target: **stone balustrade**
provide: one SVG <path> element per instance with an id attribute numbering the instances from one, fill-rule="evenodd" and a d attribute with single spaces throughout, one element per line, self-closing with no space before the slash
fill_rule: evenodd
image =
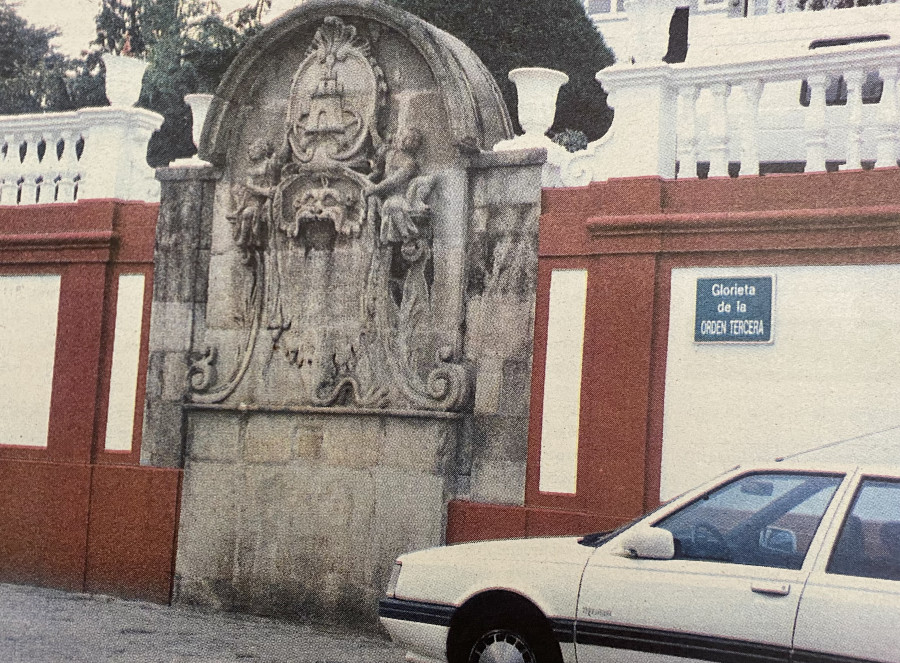
<path id="1" fill-rule="evenodd" d="M 559 173 L 544 186 L 572 186 L 606 178 L 654 175 L 670 178 L 718 176 L 897 166 L 900 121 L 897 84 L 900 58 L 900 3 L 885 0 L 876 4 L 859 1 L 835 11 L 809 11 L 834 7 L 833 1 L 749 0 L 739 4 L 701 0 L 691 5 L 685 61 L 667 65 L 670 21 L 678 0 L 592 0 L 585 6 L 597 21 L 597 11 L 608 16 L 598 27 L 618 59 L 615 65 L 597 74 L 616 116 L 608 134 L 573 157 L 549 148 L 546 171 Z"/>
<path id="2" fill-rule="evenodd" d="M 821 10 L 836 9 L 834 1 L 821 3 L 810 0 L 802 2 L 798 0 L 751 0 L 745 3 L 722 2 L 721 0 L 698 0 L 691 12 L 725 14 L 737 17 L 808 12 Z M 584 0 L 583 4 L 588 15 L 594 22 L 600 24 L 623 19 L 628 11 L 623 0 Z M 870 0 L 842 0 L 840 8 L 843 9 L 895 3 L 898 0 L 881 0 L 877 3 Z"/>
<path id="3" fill-rule="evenodd" d="M 0 205 L 25 205 L 72 202 L 85 199 L 112 198 L 153 202 L 159 200 L 159 185 L 146 161 L 147 145 L 151 135 L 161 125 L 163 117 L 145 109 L 126 107 L 98 107 L 69 112 L 6 116 L 0 116 Z"/>
<path id="4" fill-rule="evenodd" d="M 897 167 L 900 154 L 900 43 L 889 36 L 859 40 L 819 40 L 777 53 L 760 53 L 753 59 L 738 51 L 731 60 L 705 58 L 671 65 L 649 56 L 641 64 L 620 63 L 597 73 L 616 115 L 608 133 L 579 152 L 569 154 L 535 131 L 498 145 L 495 149 L 545 146 L 549 158 L 544 170 L 544 187 L 577 186 L 610 178 L 654 175 L 669 178 L 713 177 L 789 172 L 821 172 L 825 170 Z"/>
<path id="5" fill-rule="evenodd" d="M 836 46 L 825 52 L 816 51 L 772 59 L 691 67 L 673 66 L 664 87 L 670 88 L 668 111 L 676 117 L 676 155 L 680 177 L 695 177 L 708 162 L 708 176 L 735 174 L 759 174 L 761 163 L 811 172 L 825 171 L 827 166 L 850 168 L 896 166 L 900 147 L 900 112 L 897 87 L 900 71 L 900 46 L 887 41 L 865 45 Z M 614 72 L 606 80 L 615 89 L 617 78 Z M 771 90 L 769 102 L 765 102 L 766 91 Z"/>

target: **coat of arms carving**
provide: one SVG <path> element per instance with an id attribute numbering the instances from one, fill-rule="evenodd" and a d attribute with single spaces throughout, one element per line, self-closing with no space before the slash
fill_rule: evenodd
<path id="1" fill-rule="evenodd" d="M 365 23 L 356 26 L 334 16 L 324 18 L 293 77 L 282 137 L 253 143 L 247 149 L 245 168 L 233 187 L 230 221 L 237 252 L 253 278 L 247 306 L 252 311 L 241 356 L 227 383 L 195 379 L 194 401 L 221 402 L 236 390 L 267 334 L 272 350 L 264 361 L 286 361 L 300 372 L 303 392 L 296 399 L 307 404 L 450 410 L 463 406 L 469 380 L 453 349 L 435 330 L 433 311 L 433 224 L 441 222 L 433 214 L 429 200 L 440 183 L 440 172 L 430 172 L 422 157 L 429 136 L 420 128 L 387 117 L 391 98 L 382 70 L 372 51 L 373 34 Z"/>

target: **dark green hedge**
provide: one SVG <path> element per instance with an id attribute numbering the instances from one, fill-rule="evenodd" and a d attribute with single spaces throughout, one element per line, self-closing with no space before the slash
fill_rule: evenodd
<path id="1" fill-rule="evenodd" d="M 511 69 L 532 66 L 552 68 L 565 72 L 571 81 L 560 90 L 557 116 L 551 134 L 570 129 L 583 131 L 592 141 L 604 134 L 612 120 L 612 112 L 606 104 L 606 95 L 595 79 L 596 72 L 613 63 L 614 57 L 585 13 L 580 0 L 459 0 L 449 3 L 444 0 L 389 0 L 394 4 L 418 16 L 462 40 L 480 57 L 499 84 L 512 116 L 516 120 L 516 91 L 506 76 Z"/>

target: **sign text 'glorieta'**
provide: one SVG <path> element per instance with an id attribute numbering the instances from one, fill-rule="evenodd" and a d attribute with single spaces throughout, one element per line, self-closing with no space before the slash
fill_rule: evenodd
<path id="1" fill-rule="evenodd" d="M 742 343 L 769 343 L 772 339 L 771 325 L 773 276 L 754 277 L 701 278 L 697 280 L 694 341 L 698 343 L 719 342 Z"/>

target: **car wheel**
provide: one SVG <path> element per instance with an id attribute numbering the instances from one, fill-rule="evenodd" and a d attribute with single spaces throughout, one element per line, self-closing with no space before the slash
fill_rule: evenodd
<path id="1" fill-rule="evenodd" d="M 471 639 L 471 645 L 468 649 L 468 654 L 464 659 L 464 663 L 560 663 L 561 658 L 558 646 L 548 638 L 539 636 L 534 628 L 502 626 L 495 626 L 488 629 L 481 629 L 481 635 Z"/>
<path id="2" fill-rule="evenodd" d="M 535 655 L 527 641 L 515 631 L 504 629 L 496 629 L 484 634 L 473 646 L 468 659 L 468 663 L 537 663 Z"/>

